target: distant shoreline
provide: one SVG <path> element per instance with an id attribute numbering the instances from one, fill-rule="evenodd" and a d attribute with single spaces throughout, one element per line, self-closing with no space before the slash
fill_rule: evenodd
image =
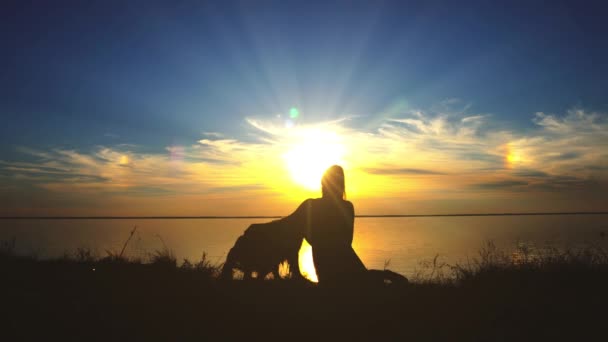
<path id="1" fill-rule="evenodd" d="M 8 216 L 6 217 L 0 217 L 0 220 L 91 220 L 148 219 L 272 219 L 281 218 L 284 216 Z M 544 216 L 567 215 L 608 215 L 608 212 L 551 212 L 495 213 L 464 213 L 442 214 L 403 214 L 355 215 L 359 218 L 400 218 L 423 217 L 471 217 L 494 216 Z"/>

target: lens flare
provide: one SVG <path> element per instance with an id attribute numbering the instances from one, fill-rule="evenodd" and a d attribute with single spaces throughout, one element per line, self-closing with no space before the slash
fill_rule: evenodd
<path id="1" fill-rule="evenodd" d="M 505 151 L 505 163 L 508 168 L 513 168 L 519 164 L 523 163 L 523 159 L 521 151 L 513 144 L 509 142 L 506 146 Z"/>
<path id="2" fill-rule="evenodd" d="M 299 117 L 299 111 L 296 107 L 292 107 L 289 114 L 292 119 L 295 119 Z"/>
<path id="3" fill-rule="evenodd" d="M 130 158 L 126 155 L 122 155 L 119 160 L 119 165 L 122 166 L 128 166 L 130 163 Z"/>

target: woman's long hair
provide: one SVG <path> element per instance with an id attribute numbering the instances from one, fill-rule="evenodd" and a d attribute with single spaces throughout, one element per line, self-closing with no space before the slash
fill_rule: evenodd
<path id="1" fill-rule="evenodd" d="M 345 181 L 344 172 L 342 167 L 338 165 L 333 165 L 326 170 L 323 176 L 321 181 L 322 189 L 322 198 L 344 199 L 346 198 L 345 191 Z"/>

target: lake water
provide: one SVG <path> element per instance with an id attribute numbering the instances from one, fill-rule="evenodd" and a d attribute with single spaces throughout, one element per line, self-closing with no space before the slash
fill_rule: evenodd
<path id="1" fill-rule="evenodd" d="M 383 268 L 386 261 L 390 260 L 389 269 L 411 276 L 420 267 L 420 263 L 439 255 L 440 260 L 450 263 L 460 262 L 475 256 L 486 241 L 493 241 L 498 247 L 511 250 L 521 243 L 532 249 L 549 247 L 564 248 L 575 248 L 593 244 L 608 247 L 608 237 L 602 237 L 608 230 L 608 215 L 548 215 L 544 216 L 514 216 L 454 217 L 356 218 L 355 227 L 354 248 L 368 268 Z M 42 258 L 59 256 L 82 247 L 89 248 L 100 256 L 106 255 L 106 250 L 119 252 L 134 226 L 137 231 L 124 252 L 129 256 L 146 258 L 150 253 L 168 247 L 178 259 L 199 260 L 204 251 L 212 262 L 223 262 L 227 253 L 235 241 L 251 223 L 266 222 L 271 219 L 67 219 L 63 220 L 33 219 L 5 220 L 0 220 L 0 240 L 16 239 L 16 252 L 24 254 L 34 254 Z"/>

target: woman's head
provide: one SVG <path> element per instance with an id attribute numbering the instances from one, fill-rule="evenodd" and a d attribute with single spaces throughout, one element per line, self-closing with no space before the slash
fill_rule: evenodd
<path id="1" fill-rule="evenodd" d="M 325 198 L 334 198 L 345 199 L 345 181 L 344 172 L 342 167 L 337 165 L 333 165 L 326 170 L 323 176 L 321 181 L 322 187 L 322 196 Z"/>

